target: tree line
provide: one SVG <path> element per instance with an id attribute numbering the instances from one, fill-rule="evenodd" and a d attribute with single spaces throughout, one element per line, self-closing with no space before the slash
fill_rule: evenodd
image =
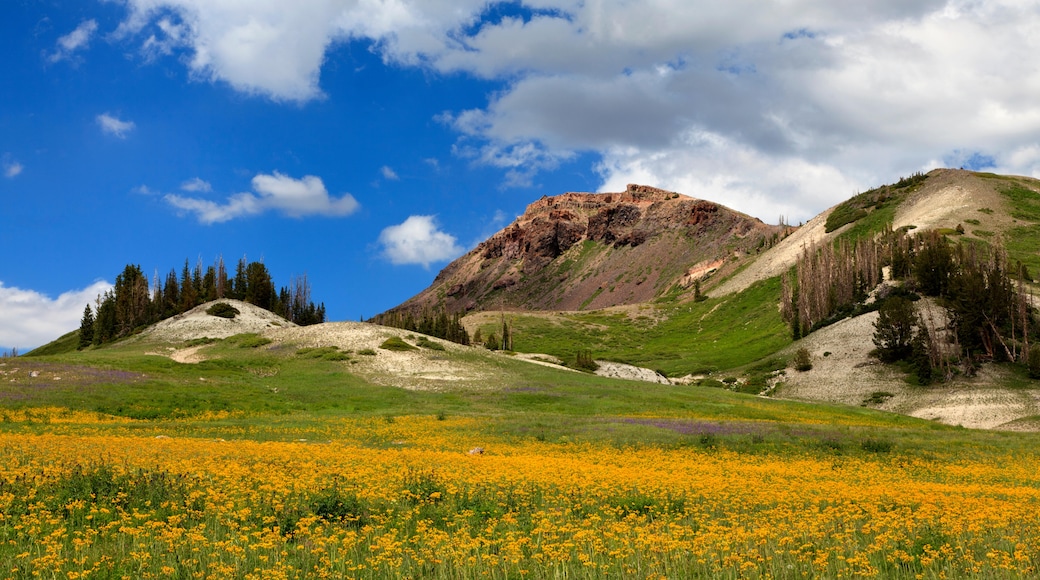
<path id="1" fill-rule="evenodd" d="M 409 310 L 392 310 L 375 316 L 366 322 L 412 331 L 464 345 L 471 345 L 470 336 L 461 322 L 461 313 L 449 314 L 445 309 L 432 310 L 424 308 L 421 312 L 415 313 Z"/>
<path id="2" fill-rule="evenodd" d="M 447 340 L 460 344 L 483 346 L 490 350 L 513 350 L 513 331 L 503 312 L 500 334 L 492 332 L 486 338 L 478 327 L 471 336 L 461 322 L 462 314 L 457 312 L 450 314 L 443 308 L 433 310 L 426 308 L 418 312 L 408 310 L 392 310 L 373 317 L 366 322 L 412 331 Z"/>
<path id="3" fill-rule="evenodd" d="M 93 306 L 87 303 L 81 320 L 79 343 L 80 348 L 103 344 L 127 336 L 140 328 L 185 312 L 201 304 L 223 298 L 241 300 L 273 312 L 299 325 L 317 324 L 325 321 L 326 313 L 324 304 L 316 305 L 311 298 L 311 288 L 306 274 L 292 279 L 289 285 L 276 289 L 269 271 L 262 262 L 250 262 L 244 257 L 238 261 L 233 276 L 229 276 L 224 260 L 221 256 L 214 264 L 204 268 L 200 259 L 193 268 L 186 259 L 180 274 L 174 268 L 161 280 L 157 271 L 151 285 L 139 265 L 128 264 L 116 278 L 112 289 L 97 297 Z"/>

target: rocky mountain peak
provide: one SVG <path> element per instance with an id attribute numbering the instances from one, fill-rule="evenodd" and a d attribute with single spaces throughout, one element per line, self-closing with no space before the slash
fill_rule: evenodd
<path id="1" fill-rule="evenodd" d="M 776 227 L 712 202 L 645 185 L 630 184 L 624 192 L 608 193 L 571 192 L 553 196 L 545 196 L 529 204 L 521 217 L 445 268 L 430 288 L 401 306 L 406 308 L 447 306 L 451 311 L 505 307 L 525 309 L 568 309 L 595 308 L 650 300 L 677 284 L 692 283 L 688 273 L 702 263 L 724 263 L 735 252 L 746 252 L 760 240 L 775 234 Z"/>

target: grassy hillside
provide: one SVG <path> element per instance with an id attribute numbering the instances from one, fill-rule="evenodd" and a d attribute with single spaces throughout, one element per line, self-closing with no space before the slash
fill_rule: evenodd
<path id="1" fill-rule="evenodd" d="M 550 354 L 571 361 L 580 350 L 591 350 L 594 357 L 621 362 L 658 370 L 667 376 L 678 376 L 736 368 L 769 356 L 790 343 L 790 337 L 777 309 L 780 293 L 779 280 L 774 278 L 755 285 L 742 293 L 696 302 L 666 301 L 627 308 L 581 313 L 560 313 L 548 316 L 537 313 L 505 313 L 512 328 L 515 351 Z M 501 329 L 500 312 L 473 316 L 472 331 L 479 327 L 484 336 Z"/>

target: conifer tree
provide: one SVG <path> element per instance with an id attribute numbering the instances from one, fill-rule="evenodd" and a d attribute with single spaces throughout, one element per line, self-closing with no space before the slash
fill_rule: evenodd
<path id="1" fill-rule="evenodd" d="M 180 291 L 181 289 L 180 302 L 178 313 L 182 313 L 192 309 L 196 306 L 197 295 L 192 278 L 192 274 L 189 261 L 186 258 L 181 276 Z"/>
<path id="2" fill-rule="evenodd" d="M 99 296 L 97 300 L 93 338 L 93 345 L 99 345 L 114 340 L 117 336 L 117 321 L 115 299 L 113 294 L 109 291 L 102 296 Z"/>
<path id="3" fill-rule="evenodd" d="M 162 318 L 169 318 L 180 312 L 180 288 L 178 282 L 177 275 L 174 269 L 171 269 L 166 278 L 163 291 Z"/>
<path id="4" fill-rule="evenodd" d="M 89 304 L 87 304 L 84 311 L 79 332 L 79 344 L 78 349 L 82 350 L 93 343 L 94 327 L 95 319 L 91 308 Z"/>

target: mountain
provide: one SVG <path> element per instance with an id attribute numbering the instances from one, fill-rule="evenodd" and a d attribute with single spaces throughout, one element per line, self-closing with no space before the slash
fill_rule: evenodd
<path id="1" fill-rule="evenodd" d="M 452 312 L 495 309 L 542 310 L 584 310 L 647 302 L 671 292 L 693 292 L 694 282 L 730 273 L 747 258 L 777 242 L 790 228 L 772 225 L 712 202 L 647 186 L 631 185 L 622 193 L 568 193 L 536 200 L 512 223 L 442 270 L 431 286 L 394 310 L 415 310 L 443 307 Z"/>

